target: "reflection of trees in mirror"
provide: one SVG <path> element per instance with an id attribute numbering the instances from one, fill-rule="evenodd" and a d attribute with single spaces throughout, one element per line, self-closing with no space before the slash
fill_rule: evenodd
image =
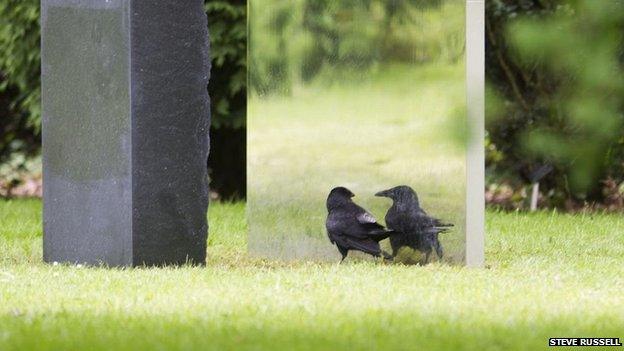
<path id="1" fill-rule="evenodd" d="M 332 81 L 335 74 L 345 74 L 352 78 L 360 77 L 381 65 L 394 64 L 423 64 L 435 62 L 455 63 L 463 58 L 464 48 L 463 14 L 464 8 L 463 1 L 455 0 L 374 0 L 334 1 L 320 0 L 278 1 L 256 0 L 250 2 L 250 44 L 263 49 L 257 50 L 250 46 L 250 83 L 253 91 L 258 94 L 290 94 L 294 85 L 305 84 L 315 80 Z M 270 6 L 273 11 L 264 11 L 265 6 Z"/>
<path id="2" fill-rule="evenodd" d="M 624 25 L 624 3 L 616 1 L 601 2 L 592 0 L 558 1 L 526 1 L 507 0 L 487 2 L 486 36 L 487 44 L 487 76 L 489 85 L 488 120 L 487 160 L 490 184 L 510 182 L 515 189 L 531 184 L 530 176 L 547 164 L 554 169 L 541 180 L 542 205 L 569 206 L 585 202 L 602 202 L 607 206 L 622 203 L 624 144 L 622 140 L 622 114 L 624 110 L 624 73 L 622 63 L 624 53 L 621 32 Z M 520 205 L 529 194 L 511 190 L 508 203 Z M 492 184 L 492 199 L 499 195 Z M 608 184 L 619 184 L 614 191 Z"/>

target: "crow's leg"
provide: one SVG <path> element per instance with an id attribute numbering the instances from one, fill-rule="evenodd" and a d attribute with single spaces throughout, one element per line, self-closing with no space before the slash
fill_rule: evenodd
<path id="1" fill-rule="evenodd" d="M 389 261 L 393 261 L 394 259 L 394 255 L 391 255 L 386 252 L 387 251 L 382 250 L 381 253 L 384 259 Z"/>
<path id="2" fill-rule="evenodd" d="M 392 252 L 392 258 L 395 258 L 397 255 L 401 247 L 398 243 L 397 245 L 393 240 L 390 241 Z"/>
<path id="3" fill-rule="evenodd" d="M 340 264 L 344 261 L 348 254 L 348 249 L 338 246 L 338 249 L 342 257 L 339 263 Z"/>
<path id="4" fill-rule="evenodd" d="M 442 259 L 444 254 L 443 249 L 439 240 L 436 240 L 434 243 L 434 247 L 437 255 L 439 259 Z"/>
<path id="5" fill-rule="evenodd" d="M 431 252 L 431 250 L 427 250 L 425 254 L 425 264 L 428 264 L 429 263 L 429 259 Z"/>
<path id="6" fill-rule="evenodd" d="M 392 253 L 391 255 L 393 259 L 398 255 L 399 249 L 400 248 L 396 248 L 396 250 L 393 246 L 392 248 Z"/>

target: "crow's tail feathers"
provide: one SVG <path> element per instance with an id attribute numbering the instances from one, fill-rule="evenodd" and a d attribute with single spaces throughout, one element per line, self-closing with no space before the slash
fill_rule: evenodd
<path id="1" fill-rule="evenodd" d="M 432 227 L 427 229 L 422 232 L 425 236 L 428 236 L 437 237 L 438 234 L 445 233 L 449 231 L 450 230 L 449 228 L 439 227 Z"/>
<path id="2" fill-rule="evenodd" d="M 437 234 L 449 232 L 450 230 L 450 228 L 448 227 L 436 227 L 437 233 Z"/>
<path id="3" fill-rule="evenodd" d="M 375 230 L 368 233 L 367 234 L 368 237 L 378 242 L 382 240 L 386 239 L 395 233 L 394 231 L 391 231 L 383 229 L 378 229 L 380 230 Z"/>
<path id="4" fill-rule="evenodd" d="M 443 227 L 445 228 L 454 227 L 454 224 L 450 223 L 445 223 L 437 219 L 436 218 L 435 225 L 437 227 Z"/>
<path id="5" fill-rule="evenodd" d="M 449 231 L 451 229 L 450 228 L 454 227 L 454 224 L 450 223 L 445 223 L 439 220 L 440 219 L 435 219 L 435 221 L 434 226 L 437 231 L 438 229 L 438 233 L 444 233 Z"/>

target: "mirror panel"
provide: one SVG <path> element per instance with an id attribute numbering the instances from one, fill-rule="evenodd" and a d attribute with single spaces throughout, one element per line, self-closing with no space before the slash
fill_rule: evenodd
<path id="1" fill-rule="evenodd" d="M 466 155 L 465 2 L 461 0 L 345 0 L 330 1 L 308 0 L 249 0 L 248 178 L 249 249 L 254 255 L 289 260 L 301 259 L 337 261 L 342 257 L 328 237 L 326 200 L 331 189 L 339 186 L 346 187 L 355 194 L 353 201 L 366 210 L 382 225 L 386 224 L 385 217 L 393 202 L 388 198 L 374 196 L 377 192 L 406 184 L 417 193 L 421 209 L 444 224 L 453 224 L 437 235 L 447 262 L 463 262 L 465 257 Z M 398 250 L 396 261 L 423 263 L 424 253 L 408 247 Z M 388 239 L 379 243 L 388 254 L 393 251 Z M 368 259 L 368 255 L 351 251 L 348 257 Z M 437 259 L 434 251 L 431 262 Z"/>

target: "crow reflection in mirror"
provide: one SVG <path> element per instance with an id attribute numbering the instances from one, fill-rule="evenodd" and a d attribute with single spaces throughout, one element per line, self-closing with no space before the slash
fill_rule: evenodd
<path id="1" fill-rule="evenodd" d="M 400 248 L 405 247 L 420 251 L 425 254 L 425 263 L 429 262 L 430 254 L 434 251 L 440 260 L 444 255 L 443 248 L 439 240 L 438 235 L 447 231 L 452 224 L 444 223 L 438 219 L 430 216 L 421 208 L 417 194 L 411 187 L 403 185 L 376 193 L 375 195 L 379 197 L 386 197 L 393 200 L 393 204 L 387 212 L 385 219 L 387 227 L 393 232 L 390 236 L 390 242 L 393 252 L 392 257 L 396 256 Z"/>

